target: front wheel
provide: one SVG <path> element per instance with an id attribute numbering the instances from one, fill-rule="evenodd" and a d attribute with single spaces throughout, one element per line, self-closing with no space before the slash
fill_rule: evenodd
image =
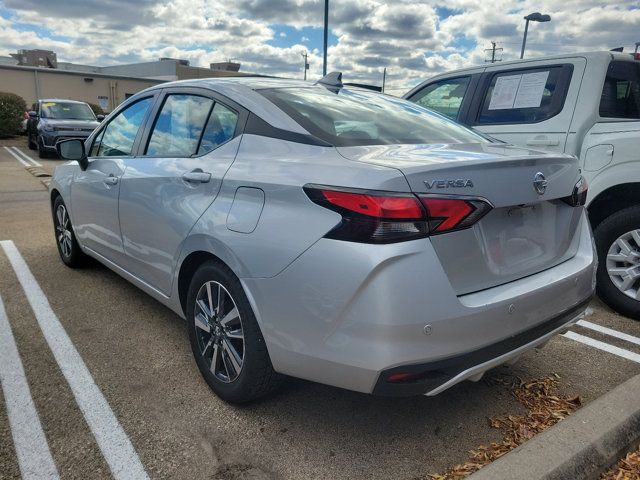
<path id="1" fill-rule="evenodd" d="M 39 158 L 44 159 L 48 158 L 48 154 L 45 149 L 42 139 L 38 139 L 37 143 L 38 149 L 38 154 Z"/>
<path id="2" fill-rule="evenodd" d="M 59 254 L 63 262 L 68 266 L 72 268 L 77 268 L 83 265 L 86 260 L 86 256 L 81 250 L 75 236 L 67 208 L 61 196 L 57 196 L 53 205 L 53 218 L 56 242 Z"/>
<path id="3" fill-rule="evenodd" d="M 189 288 L 186 313 L 190 343 L 198 367 L 205 380 L 213 391 L 223 400 L 232 403 L 244 403 L 261 397 L 269 393 L 279 385 L 281 376 L 275 372 L 271 363 L 264 340 L 254 314 L 238 278 L 225 266 L 216 262 L 205 262 L 196 272 Z"/>
<path id="4" fill-rule="evenodd" d="M 32 150 L 36 150 L 37 148 L 37 146 L 35 142 L 33 142 L 32 137 L 33 136 L 29 133 L 28 132 L 27 137 L 28 149 Z"/>
<path id="5" fill-rule="evenodd" d="M 601 299 L 613 309 L 626 316 L 636 320 L 640 320 L 640 206 L 634 206 L 620 211 L 610 216 L 597 226 L 594 232 L 599 262 L 597 274 L 597 292 Z"/>

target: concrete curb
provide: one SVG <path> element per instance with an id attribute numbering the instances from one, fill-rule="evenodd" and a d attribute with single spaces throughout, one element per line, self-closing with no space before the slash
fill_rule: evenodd
<path id="1" fill-rule="evenodd" d="M 637 447 L 640 439 L 640 374 L 630 379 L 547 430 L 470 476 L 470 480 L 533 480 L 537 479 L 556 480 L 595 479 L 633 447 Z"/>

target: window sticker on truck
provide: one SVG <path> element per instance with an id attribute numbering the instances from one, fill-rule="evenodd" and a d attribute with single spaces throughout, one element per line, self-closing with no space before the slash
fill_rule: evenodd
<path id="1" fill-rule="evenodd" d="M 540 107 L 549 74 L 549 70 L 540 72 L 503 76 L 497 78 L 492 94 L 488 110 L 495 110 L 521 108 L 535 108 Z"/>

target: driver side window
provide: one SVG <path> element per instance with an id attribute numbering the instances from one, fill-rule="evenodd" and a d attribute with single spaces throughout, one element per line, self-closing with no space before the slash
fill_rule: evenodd
<path id="1" fill-rule="evenodd" d="M 90 151 L 90 157 L 131 156 L 134 143 L 139 129 L 153 101 L 153 97 L 147 97 L 129 106 L 112 119 L 98 135 L 95 139 Z"/>

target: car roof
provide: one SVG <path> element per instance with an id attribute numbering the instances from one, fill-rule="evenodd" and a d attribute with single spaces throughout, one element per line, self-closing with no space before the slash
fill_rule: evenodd
<path id="1" fill-rule="evenodd" d="M 229 98 L 275 127 L 297 133 L 308 134 L 306 130 L 276 106 L 255 90 L 271 88 L 285 88 L 289 87 L 300 88 L 326 88 L 311 81 L 280 78 L 250 77 L 221 77 L 211 78 L 184 80 L 169 82 L 153 86 L 136 94 L 136 98 L 145 93 L 176 87 L 189 88 L 203 88 L 211 90 Z"/>
<path id="2" fill-rule="evenodd" d="M 86 102 L 73 100 L 67 99 L 52 98 L 50 99 L 40 99 L 37 101 L 42 102 L 60 102 L 71 103 L 82 104 L 86 104 Z"/>
<path id="3" fill-rule="evenodd" d="M 472 66 L 440 73 L 430 78 L 442 75 L 446 75 L 453 73 L 464 72 L 480 68 L 509 66 L 532 62 L 561 60 L 575 58 L 584 58 L 588 60 L 595 59 L 609 59 L 634 61 L 634 56 L 630 53 L 625 53 L 606 51 L 595 51 L 591 52 L 576 52 L 569 54 L 562 54 L 546 56 L 528 57 L 524 59 L 518 59 L 503 61 L 498 64 L 480 64 Z"/>
<path id="4" fill-rule="evenodd" d="M 248 77 L 214 77 L 210 78 L 205 78 L 174 81 L 156 85 L 147 90 L 167 88 L 176 86 L 185 87 L 207 87 L 216 90 L 221 87 L 232 85 L 241 86 L 248 89 L 254 90 L 270 88 L 303 87 L 313 87 L 315 82 L 292 79 L 282 78 Z"/>

